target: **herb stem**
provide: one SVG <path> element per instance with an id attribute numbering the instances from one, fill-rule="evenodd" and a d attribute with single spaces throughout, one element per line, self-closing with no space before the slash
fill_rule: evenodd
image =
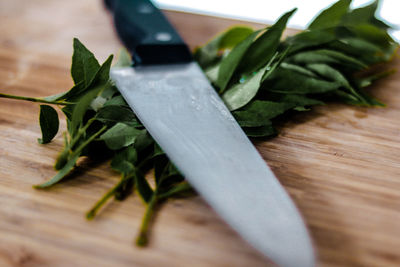
<path id="1" fill-rule="evenodd" d="M 148 231 L 151 220 L 153 216 L 156 205 L 159 199 L 158 195 L 158 191 L 157 188 L 156 188 L 149 202 L 146 207 L 146 209 L 142 222 L 140 229 L 139 234 L 136 240 L 136 244 L 141 247 L 147 246 L 148 242 Z"/>
<path id="2" fill-rule="evenodd" d="M 159 195 L 158 199 L 161 200 L 163 200 L 171 197 L 175 195 L 193 190 L 191 186 L 186 182 L 184 182 L 180 184 L 175 186 L 170 190 L 164 193 Z"/>
<path id="3" fill-rule="evenodd" d="M 94 134 L 79 146 L 74 152 L 75 153 L 81 153 L 82 150 L 91 142 L 99 135 L 105 130 L 106 130 L 107 126 L 105 124 L 99 131 Z"/>
<path id="4" fill-rule="evenodd" d="M 81 128 L 79 128 L 76 136 L 70 141 L 70 146 L 68 146 L 72 149 L 77 142 L 78 142 L 81 137 L 86 131 L 91 124 L 95 121 L 96 117 L 92 117 L 94 118 L 89 119 L 85 125 Z M 95 137 L 99 136 L 98 135 L 97 132 Z M 103 128 L 105 127 L 107 126 L 103 126 Z"/>
<path id="5" fill-rule="evenodd" d="M 96 215 L 99 209 L 105 204 L 108 199 L 114 195 L 116 191 L 122 184 L 125 180 L 126 178 L 125 174 L 123 174 L 119 182 L 102 197 L 86 214 L 86 218 L 89 220 L 92 220 Z"/>
<path id="6" fill-rule="evenodd" d="M 28 101 L 33 102 L 48 104 L 64 105 L 75 104 L 75 103 L 63 101 L 54 101 L 46 100 L 42 98 L 38 98 L 21 96 L 12 95 L 8 94 L 0 93 L 0 98 L 4 98 L 20 100 Z"/>

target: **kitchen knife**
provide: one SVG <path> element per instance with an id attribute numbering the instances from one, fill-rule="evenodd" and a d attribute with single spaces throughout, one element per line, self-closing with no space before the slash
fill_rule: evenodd
<path id="1" fill-rule="evenodd" d="M 193 61 L 189 50 L 180 37 L 160 11 L 149 0 L 115 0 L 105 2 L 113 14 L 116 30 L 120 38 L 132 55 L 134 63 L 134 67 L 115 68 L 111 69 L 111 78 L 127 102 L 149 132 L 188 181 L 222 218 L 247 241 L 279 266 L 314 266 L 314 251 L 307 230 L 297 209 L 285 191 L 214 90 L 198 65 Z"/>

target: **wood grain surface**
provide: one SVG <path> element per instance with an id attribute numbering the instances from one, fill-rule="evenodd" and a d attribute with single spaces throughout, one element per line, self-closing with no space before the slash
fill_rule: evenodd
<path id="1" fill-rule="evenodd" d="M 80 168 L 76 179 L 70 179 L 45 191 L 34 190 L 31 185 L 41 183 L 55 174 L 52 165 L 62 145 L 61 132 L 51 144 L 39 145 L 36 140 L 40 135 L 37 104 L 5 99 L 0 100 L 0 266 L 271 266 L 270 262 L 248 245 L 235 233 L 198 197 L 167 202 L 155 220 L 150 247 L 143 249 L 135 247 L 133 243 L 145 207 L 136 195 L 123 202 L 110 202 L 94 221 L 87 222 L 83 214 L 118 180 L 118 175 L 110 170 L 106 163 L 93 166 L 90 162 Z M 280 135 L 272 140 L 256 143 L 257 148 L 290 194 L 303 215 L 311 233 L 318 255 L 318 266 L 400 266 L 400 74 L 397 73 L 369 88 L 373 95 L 387 104 L 386 108 L 364 108 L 341 105 L 327 105 L 297 116 L 290 122 L 282 125 Z M 78 37 L 102 61 L 111 53 L 116 53 L 120 47 L 108 16 L 98 0 L 50 1 L 0 0 L 0 92 L 20 95 L 43 96 L 64 91 L 72 85 L 69 70 L 72 51 L 72 37 Z M 169 17 L 192 48 L 203 43 L 228 26 L 239 22 L 182 13 L 166 12 Z M 400 61 L 396 59 L 389 67 L 399 68 Z"/>

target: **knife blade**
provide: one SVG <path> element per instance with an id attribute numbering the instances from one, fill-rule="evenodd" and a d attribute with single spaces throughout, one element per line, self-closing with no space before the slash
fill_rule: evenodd
<path id="1" fill-rule="evenodd" d="M 110 75 L 118 89 L 139 119 L 186 179 L 222 218 L 247 241 L 267 257 L 280 266 L 315 266 L 315 253 L 307 230 L 300 214 L 292 201 L 210 84 L 199 66 L 193 61 L 189 50 L 181 38 L 161 12 L 148 0 L 115 0 L 106 2 L 112 12 L 116 30 L 121 40 L 133 56 L 134 67 L 112 68 Z"/>

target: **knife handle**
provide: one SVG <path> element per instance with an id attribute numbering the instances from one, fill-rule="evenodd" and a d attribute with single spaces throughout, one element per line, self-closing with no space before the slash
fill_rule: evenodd
<path id="1" fill-rule="evenodd" d="M 188 62 L 192 60 L 191 54 L 188 48 L 176 31 L 159 9 L 155 7 L 151 1 L 147 0 L 105 0 L 106 6 L 113 14 L 116 30 L 120 38 L 126 47 L 131 53 L 135 65 L 160 64 L 169 63 L 177 63 Z"/>

